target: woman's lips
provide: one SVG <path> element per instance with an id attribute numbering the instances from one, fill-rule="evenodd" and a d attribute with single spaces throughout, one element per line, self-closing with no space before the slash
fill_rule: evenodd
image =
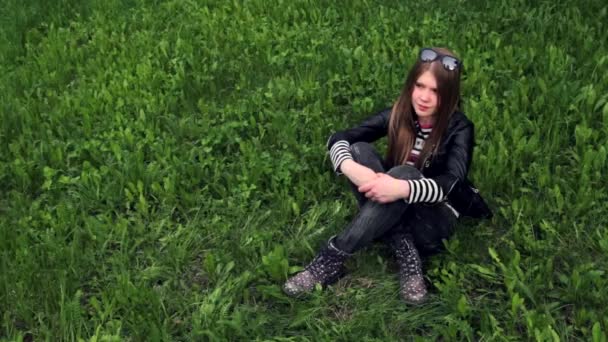
<path id="1" fill-rule="evenodd" d="M 419 109 L 422 111 L 426 111 L 430 108 L 428 107 L 423 106 L 419 105 L 418 105 Z"/>

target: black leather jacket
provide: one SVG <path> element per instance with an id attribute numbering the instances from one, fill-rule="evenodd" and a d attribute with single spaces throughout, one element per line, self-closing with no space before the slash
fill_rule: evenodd
<path id="1" fill-rule="evenodd" d="M 481 217 L 488 218 L 492 216 L 491 211 L 477 190 L 467 177 L 473 154 L 474 140 L 474 125 L 462 112 L 456 111 L 450 117 L 447 129 L 435 153 L 425 159 L 421 171 L 425 177 L 433 179 L 442 190 L 448 201 L 461 215 L 473 217 Z M 326 147 L 330 150 L 335 141 L 346 140 L 351 144 L 362 141 L 371 143 L 387 135 L 391 108 L 387 108 L 368 118 L 358 126 L 347 130 L 337 132 L 331 135 Z"/>

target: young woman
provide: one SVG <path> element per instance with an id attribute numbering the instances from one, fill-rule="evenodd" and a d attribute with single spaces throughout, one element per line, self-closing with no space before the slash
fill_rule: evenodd
<path id="1" fill-rule="evenodd" d="M 419 57 L 409 73 L 401 94 L 393 106 L 370 117 L 357 127 L 330 135 L 327 145 L 335 172 L 346 176 L 349 180 L 359 204 L 359 212 L 342 233 L 331 238 L 305 270 L 290 278 L 284 285 L 284 292 L 293 296 L 312 291 L 317 283 L 324 286 L 334 282 L 344 273 L 343 262 L 355 252 L 380 238 L 388 243 L 394 251 L 400 270 L 400 294 L 407 303 L 417 304 L 423 302 L 427 295 L 420 256 L 439 252 L 443 246 L 442 240 L 450 237 L 459 216 L 490 217 L 492 213 L 467 178 L 474 145 L 474 126 L 459 109 L 461 62 L 446 48 L 425 48 L 420 51 Z M 386 159 L 382 158 L 370 143 L 388 134 L 388 149 Z"/>

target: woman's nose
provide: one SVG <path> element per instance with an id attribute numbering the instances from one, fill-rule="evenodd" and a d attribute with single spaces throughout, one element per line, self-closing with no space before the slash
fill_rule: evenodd
<path id="1" fill-rule="evenodd" d="M 420 97 L 420 99 L 424 101 L 424 102 L 428 102 L 430 99 L 430 95 L 428 91 L 423 91 Z"/>

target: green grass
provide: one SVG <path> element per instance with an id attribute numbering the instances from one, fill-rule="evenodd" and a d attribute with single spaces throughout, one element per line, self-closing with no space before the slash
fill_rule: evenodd
<path id="1" fill-rule="evenodd" d="M 327 1 L 110 1 L 59 0 L 44 2 L 6 2 L 0 35 L 0 340 L 152 341 L 157 340 L 472 340 L 605 341 L 608 329 L 608 258 L 607 164 L 608 112 L 608 7 L 602 0 L 528 3 L 524 1 L 446 1 L 432 2 L 356 1 L 349 5 Z M 427 275 L 433 285 L 430 303 L 418 308 L 407 307 L 399 300 L 395 264 L 381 245 L 368 248 L 349 261 L 350 274 L 333 287 L 300 301 L 285 297 L 279 288 L 287 275 L 310 260 L 322 242 L 342 229 L 357 209 L 344 180 L 332 175 L 324 144 L 331 131 L 348 127 L 395 100 L 419 47 L 448 46 L 463 58 L 465 111 L 475 123 L 477 143 L 471 176 L 496 212 L 492 221 L 463 220 L 444 253 L 426 260 Z"/>

